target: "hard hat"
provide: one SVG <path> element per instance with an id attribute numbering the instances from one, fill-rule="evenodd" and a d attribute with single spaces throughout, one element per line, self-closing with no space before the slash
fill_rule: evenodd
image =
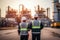
<path id="1" fill-rule="evenodd" d="M 38 17 L 38 14 L 35 14 L 34 17 Z"/>
<path id="2" fill-rule="evenodd" d="M 22 20 L 26 20 L 26 17 L 22 17 L 21 21 Z"/>

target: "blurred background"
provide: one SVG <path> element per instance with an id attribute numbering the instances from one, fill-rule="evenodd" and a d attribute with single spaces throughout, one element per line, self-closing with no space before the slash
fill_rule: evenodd
<path id="1" fill-rule="evenodd" d="M 21 22 L 21 17 L 25 16 L 27 18 L 27 22 L 29 22 L 34 19 L 34 14 L 38 14 L 39 17 L 39 20 L 42 20 L 43 23 L 44 24 L 44 29 L 42 30 L 42 36 L 41 37 L 42 37 L 42 40 L 60 40 L 60 31 L 59 30 L 60 30 L 59 28 L 60 28 L 60 0 L 0 0 L 0 34 L 1 35 L 0 38 L 1 40 L 8 40 L 9 39 L 9 40 L 19 40 L 18 32 L 17 31 L 18 30 L 18 25 Z M 28 39 L 31 40 L 31 38 Z M 16 38 L 15 36 L 17 36 Z M 6 34 L 8 34 L 6 35 Z M 50 36 L 48 37 L 48 36 Z M 31 33 L 31 32 L 30 32 Z M 46 32 L 46 33 L 45 33 Z M 13 36 L 12 35 L 13 35 Z M 47 35 L 47 36 L 46 35 Z M 6 37 L 5 37 L 6 36 Z M 46 36 L 46 37 L 45 36 Z M 8 38 L 7 38 L 8 37 Z M 13 39 L 12 39 L 13 38 Z"/>

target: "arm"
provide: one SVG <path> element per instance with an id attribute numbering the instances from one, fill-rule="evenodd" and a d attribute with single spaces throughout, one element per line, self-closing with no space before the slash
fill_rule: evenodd
<path id="1" fill-rule="evenodd" d="M 39 29 L 43 29 L 43 27 L 44 27 L 42 22 L 41 21 L 40 26 L 41 28 Z"/>
<path id="2" fill-rule="evenodd" d="M 20 25 L 19 24 L 21 23 L 19 23 L 18 22 L 17 27 L 19 31 Z"/>
<path id="3" fill-rule="evenodd" d="M 29 23 L 28 26 L 28 30 L 29 32 L 32 28 L 32 23 Z"/>
<path id="4" fill-rule="evenodd" d="M 20 25 L 18 23 L 18 34 L 20 34 Z"/>

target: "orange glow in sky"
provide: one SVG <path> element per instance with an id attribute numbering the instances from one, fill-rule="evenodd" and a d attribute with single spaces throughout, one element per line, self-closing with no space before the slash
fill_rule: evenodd
<path id="1" fill-rule="evenodd" d="M 34 7 L 38 5 L 39 3 L 40 7 L 47 9 L 45 8 L 50 7 L 52 10 L 52 5 L 51 0 L 0 0 L 0 8 L 2 9 L 1 14 L 2 12 L 1 16 L 4 17 L 5 17 L 7 8 L 8 5 L 12 7 L 14 9 L 20 10 L 19 9 L 19 5 L 22 4 L 27 8 L 31 10 L 32 14 L 32 17 L 35 13 L 35 8 Z M 52 11 L 51 14 L 49 15 L 52 15 Z M 52 19 L 52 16 L 51 17 Z"/>
<path id="2" fill-rule="evenodd" d="M 31 15 L 34 16 L 35 12 L 35 8 L 34 7 L 38 5 L 36 2 L 32 2 L 35 0 L 21 0 L 21 2 L 19 2 L 19 5 L 22 4 L 24 5 L 24 7 L 30 10 L 31 10 Z M 21 10 L 21 9 L 20 8 L 20 10 Z"/>

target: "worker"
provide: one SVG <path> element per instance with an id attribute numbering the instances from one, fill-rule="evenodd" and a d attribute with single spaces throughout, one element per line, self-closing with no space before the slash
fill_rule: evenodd
<path id="1" fill-rule="evenodd" d="M 42 24 L 41 20 L 38 20 L 38 14 L 35 14 L 34 16 L 34 20 L 31 20 L 33 21 L 29 24 L 30 26 L 31 31 L 32 29 L 32 40 L 40 40 L 41 29 L 43 28 L 43 24 Z"/>
<path id="2" fill-rule="evenodd" d="M 19 22 L 19 27 L 18 28 L 20 31 L 20 40 L 28 40 L 28 35 L 29 27 L 27 22 L 25 21 L 27 20 L 26 17 L 22 17 L 21 22 L 20 24 Z"/>

